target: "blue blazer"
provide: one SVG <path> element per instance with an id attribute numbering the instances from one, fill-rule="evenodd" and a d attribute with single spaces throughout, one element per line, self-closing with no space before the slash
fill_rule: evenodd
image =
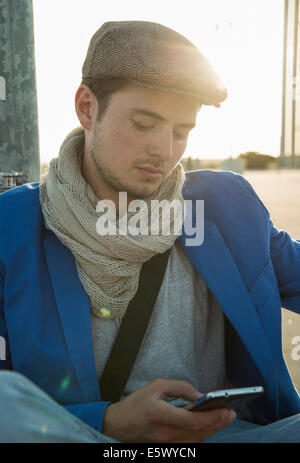
<path id="1" fill-rule="evenodd" d="M 277 230 L 272 224 L 268 212 L 248 182 L 242 176 L 227 172 L 195 171 L 187 174 L 183 192 L 185 199 L 204 200 L 205 218 L 203 245 L 187 246 L 185 241 L 188 237 L 183 233 L 178 239 L 184 251 L 221 305 L 226 319 L 226 361 L 227 375 L 233 386 L 262 385 L 267 392 L 254 402 L 267 423 L 300 412 L 300 398 L 294 387 L 282 355 L 281 336 L 281 306 L 296 312 L 300 312 L 300 241 L 293 240 L 286 232 Z M 0 368 L 16 371 L 26 376 L 66 409 L 96 429 L 101 431 L 104 412 L 108 403 L 101 401 L 92 345 L 89 299 L 79 280 L 73 255 L 44 225 L 39 199 L 39 183 L 20 186 L 0 195 L 0 335 L 6 339 L 6 360 L 0 360 Z"/>

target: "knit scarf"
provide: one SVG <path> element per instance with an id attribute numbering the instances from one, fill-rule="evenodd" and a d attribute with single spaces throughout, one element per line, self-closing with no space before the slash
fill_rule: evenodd
<path id="1" fill-rule="evenodd" d="M 174 214 L 171 218 L 170 234 L 159 233 L 158 235 L 149 234 L 105 235 L 99 235 L 96 228 L 97 221 L 102 214 L 96 211 L 96 207 L 99 200 L 95 195 L 92 188 L 83 178 L 81 172 L 81 165 L 84 151 L 85 133 L 82 128 L 78 127 L 67 135 L 61 146 L 58 157 L 51 160 L 47 176 L 40 183 L 40 199 L 46 228 L 53 231 L 60 241 L 69 248 L 74 256 L 79 277 L 82 284 L 89 296 L 92 310 L 95 315 L 101 318 L 109 317 L 120 320 L 123 316 L 129 303 L 137 291 L 142 264 L 158 253 L 163 253 L 173 245 L 179 233 L 172 233 L 174 221 Z M 179 200 L 183 205 L 184 211 L 184 202 L 181 191 L 184 181 L 184 170 L 179 163 L 172 172 L 162 183 L 152 196 L 146 199 L 145 203 L 149 206 L 146 213 L 150 212 L 150 200 Z M 178 215 L 176 219 L 178 224 Z"/>

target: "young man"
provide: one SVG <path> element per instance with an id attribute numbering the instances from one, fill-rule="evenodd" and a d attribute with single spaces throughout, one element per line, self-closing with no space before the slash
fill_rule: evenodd
<path id="1" fill-rule="evenodd" d="M 0 196 L 0 206 L 2 221 L 0 251 L 0 334 L 6 341 L 6 359 L 0 362 L 0 368 L 8 370 L 0 374 L 2 389 L 0 405 L 5 411 L 6 422 L 1 441 L 76 442 L 220 442 L 299 441 L 299 421 L 300 401 L 284 362 L 281 350 L 280 311 L 283 306 L 295 311 L 300 310 L 300 243 L 274 228 L 268 213 L 251 187 L 242 177 L 231 173 L 193 172 L 185 175 L 179 162 L 185 150 L 189 132 L 196 124 L 197 113 L 203 104 L 219 106 L 226 97 L 226 90 L 202 54 L 185 38 L 164 26 L 148 22 L 131 21 L 105 23 L 92 38 L 83 68 L 83 79 L 75 97 L 75 108 L 81 127 L 70 133 L 62 144 L 58 158 L 52 160 L 47 178 L 40 184 L 22 186 Z M 143 263 L 171 248 L 168 264 L 147 331 L 120 401 L 112 403 L 102 401 L 98 383 L 128 305 L 136 293 Z M 182 231 L 179 237 L 174 231 L 168 234 L 100 233 L 97 225 L 100 213 L 99 200 L 119 211 L 121 193 L 126 193 L 128 211 L 133 201 L 143 200 L 147 207 L 154 200 L 176 201 L 182 205 L 189 199 L 193 204 L 183 223 L 194 217 L 198 225 L 197 199 L 205 202 L 204 242 L 193 243 L 179 219 Z M 225 409 L 194 413 L 177 406 L 197 399 L 199 393 L 228 387 L 264 385 L 265 394 L 247 407 L 231 412 Z M 123 215 L 119 213 L 115 225 L 120 230 Z"/>

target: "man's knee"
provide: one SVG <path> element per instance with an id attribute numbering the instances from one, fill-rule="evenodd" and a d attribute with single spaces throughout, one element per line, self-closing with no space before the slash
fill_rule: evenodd
<path id="1" fill-rule="evenodd" d="M 5 400 L 9 400 L 16 399 L 20 394 L 24 393 L 34 386 L 32 382 L 27 378 L 23 375 L 17 372 L 13 371 L 6 370 L 2 370 L 0 373 L 0 402 L 4 402 Z"/>
<path id="2" fill-rule="evenodd" d="M 30 383 L 30 380 L 19 372 L 8 370 L 1 370 L 0 373 L 0 384 L 9 384 L 12 386 L 17 385 L 21 383 Z"/>

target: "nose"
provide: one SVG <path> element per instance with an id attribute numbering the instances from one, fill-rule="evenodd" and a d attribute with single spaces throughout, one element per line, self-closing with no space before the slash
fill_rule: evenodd
<path id="1" fill-rule="evenodd" d="M 148 153 L 151 155 L 161 159 L 162 160 L 167 161 L 171 159 L 173 155 L 173 134 L 172 130 L 163 130 L 155 134 L 151 137 L 151 141 L 148 146 Z"/>

